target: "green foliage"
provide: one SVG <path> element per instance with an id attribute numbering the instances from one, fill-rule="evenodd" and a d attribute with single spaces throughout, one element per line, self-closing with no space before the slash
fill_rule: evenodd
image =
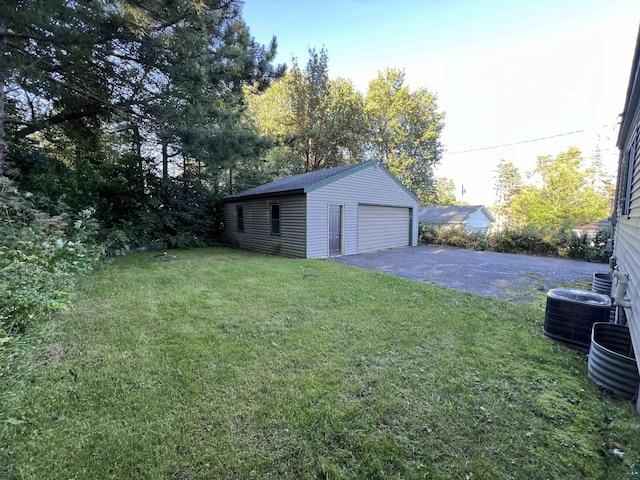
<path id="1" fill-rule="evenodd" d="M 258 95 L 250 95 L 248 99 L 248 116 L 262 134 L 273 139 L 276 146 L 266 156 L 267 163 L 282 175 L 314 171 L 355 162 L 362 159 L 367 128 L 364 116 L 363 96 L 356 90 L 351 81 L 339 78 L 333 80 L 328 77 L 328 58 L 325 50 L 309 49 L 309 59 L 304 69 L 299 66 L 296 59 L 287 75 L 273 84 L 266 92 Z"/>
<path id="2" fill-rule="evenodd" d="M 433 191 L 425 196 L 424 191 L 418 192 L 421 205 L 436 205 L 445 206 L 457 205 L 461 204 L 457 201 L 455 193 L 455 184 L 453 180 L 441 177 L 437 177 L 434 182 Z"/>
<path id="3" fill-rule="evenodd" d="M 264 94 L 249 97 L 248 116 L 262 134 L 273 138 L 278 144 L 265 155 L 266 162 L 282 176 L 351 163 L 367 158 L 380 160 L 406 186 L 426 203 L 449 204 L 455 201 L 451 184 L 442 179 L 439 190 L 433 179 L 433 167 L 441 160 L 442 150 L 440 138 L 444 123 L 444 113 L 438 111 L 437 96 L 424 88 L 412 90 L 406 85 L 404 71 L 390 69 L 379 73 L 377 78 L 370 82 L 364 99 L 351 82 L 340 78 L 331 81 L 328 76 L 328 60 L 326 52 L 309 49 L 310 58 L 305 68 L 301 69 L 295 60 L 290 72 L 281 80 L 277 81 Z"/>
<path id="4" fill-rule="evenodd" d="M 496 203 L 492 210 L 496 219 L 497 223 L 500 228 L 516 228 L 518 225 L 518 220 L 513 209 L 513 202 L 515 197 L 521 192 L 523 185 L 523 179 L 517 167 L 512 163 L 502 159 L 499 163 L 495 172 L 495 177 Z"/>
<path id="5" fill-rule="evenodd" d="M 444 113 L 438 111 L 437 96 L 423 87 L 412 91 L 405 83 L 405 75 L 403 71 L 395 69 L 387 69 L 370 82 L 365 99 L 365 113 L 371 132 L 369 142 L 370 155 L 384 162 L 388 169 L 406 186 L 420 198 L 426 199 L 433 191 L 433 168 L 440 161 L 443 149 L 440 139 L 444 123 Z"/>
<path id="6" fill-rule="evenodd" d="M 530 227 L 522 229 L 512 230 L 507 229 L 497 232 L 491 233 L 487 242 L 487 249 L 493 251 L 509 253 L 521 253 L 533 255 L 548 256 L 561 256 L 558 249 L 559 245 L 560 231 L 555 235 L 546 234 Z"/>
<path id="7" fill-rule="evenodd" d="M 271 144 L 243 118 L 246 91 L 260 92 L 284 73 L 284 66 L 274 66 L 275 40 L 265 47 L 255 42 L 242 18 L 240 1 L 205 0 L 195 3 L 189 0 L 134 2 L 69 2 L 61 0 L 6 1 L 0 5 L 0 28 L 6 23 L 0 66 L 6 85 L 5 115 L 12 120 L 5 124 L 9 153 L 7 174 L 16 180 L 21 189 L 37 194 L 36 208 L 57 216 L 61 200 L 74 212 L 92 208 L 102 227 L 100 234 L 114 252 L 144 244 L 192 246 L 208 243 L 221 234 L 215 213 L 215 203 L 234 189 L 234 174 L 242 188 L 265 178 L 257 174 L 263 151 Z M 6 170 L 0 159 L 0 176 Z"/>
<path id="8" fill-rule="evenodd" d="M 573 235 L 569 244 L 567 254 L 568 258 L 580 258 L 599 263 L 607 263 L 612 253 L 606 251 L 607 243 L 611 238 L 611 227 L 605 227 L 599 229 L 593 238 L 591 238 L 585 234 L 579 236 Z"/>
<path id="9" fill-rule="evenodd" d="M 97 224 L 93 218 L 93 210 L 87 209 L 74 215 L 66 212 L 53 216 L 34 208 L 30 194 L 22 194 L 7 177 L 0 177 L 0 214 L 2 218 L 0 225 L 0 330 L 9 334 L 23 331 L 29 324 L 42 320 L 52 313 L 66 308 L 77 275 L 87 273 L 93 269 L 102 251 L 94 246 Z"/>
<path id="10" fill-rule="evenodd" d="M 514 196 L 509 209 L 521 224 L 538 229 L 556 229 L 561 227 L 570 228 L 609 216 L 610 204 L 607 198 L 602 196 L 594 186 L 597 179 L 597 171 L 592 168 L 586 168 L 581 153 L 577 148 L 572 147 L 555 157 L 549 156 L 539 156 L 533 174 L 538 176 L 542 186 L 526 185 Z"/>
<path id="11" fill-rule="evenodd" d="M 464 226 L 448 227 L 443 227 L 427 224 L 420 224 L 419 239 L 421 243 L 428 244 L 443 245 L 469 249 L 494 251 L 498 252 L 582 259 L 589 261 L 606 263 L 611 255 L 605 251 L 606 245 L 611 233 L 610 229 L 601 229 L 593 240 L 589 241 L 585 236 L 577 237 L 568 229 L 547 230 L 543 231 L 530 227 L 518 229 L 505 229 L 491 232 L 487 234 L 480 232 L 469 232 Z"/>
<path id="12" fill-rule="evenodd" d="M 438 244 L 438 226 L 431 224 L 421 223 L 419 227 L 419 242 L 426 244 Z"/>
<path id="13" fill-rule="evenodd" d="M 441 227 L 438 231 L 437 240 L 439 244 L 462 248 L 469 248 L 472 243 L 472 239 L 471 235 L 464 226 L 456 226 L 454 227 Z"/>

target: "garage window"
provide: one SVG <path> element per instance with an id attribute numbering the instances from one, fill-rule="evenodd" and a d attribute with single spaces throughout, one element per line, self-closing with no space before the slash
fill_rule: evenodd
<path id="1" fill-rule="evenodd" d="M 280 235 L 280 204 L 271 204 L 270 222 L 271 226 L 271 235 Z"/>
<path id="2" fill-rule="evenodd" d="M 237 229 L 238 232 L 243 232 L 244 230 L 243 206 L 237 206 L 236 209 Z"/>

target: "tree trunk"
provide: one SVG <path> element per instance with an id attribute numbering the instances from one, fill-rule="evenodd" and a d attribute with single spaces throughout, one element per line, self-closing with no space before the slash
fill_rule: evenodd
<path id="1" fill-rule="evenodd" d="M 162 178 L 165 183 L 167 182 L 169 178 L 168 169 L 169 158 L 168 153 L 168 143 L 166 140 L 162 140 Z"/>
<path id="2" fill-rule="evenodd" d="M 313 171 L 313 163 L 312 156 L 311 143 L 311 139 L 307 139 L 307 146 L 305 154 L 306 154 L 306 161 L 305 172 L 309 172 Z"/>
<path id="3" fill-rule="evenodd" d="M 82 156 L 81 157 L 82 150 L 81 152 L 80 140 L 76 139 L 75 142 L 75 164 L 76 170 L 80 169 Z"/>
<path id="4" fill-rule="evenodd" d="M 168 165 L 169 161 L 168 148 L 168 143 L 166 140 L 162 140 L 162 169 L 161 192 L 161 197 L 165 207 L 169 200 L 169 180 Z"/>
<path id="5" fill-rule="evenodd" d="M 230 166 L 229 169 L 229 194 L 230 196 L 233 192 L 233 167 Z"/>
<path id="6" fill-rule="evenodd" d="M 3 175 L 6 167 L 7 149 L 5 141 L 5 134 L 4 130 L 5 116 L 4 108 L 5 100 L 5 74 L 4 70 L 0 70 L 0 176 Z M 5 36 L 6 32 L 6 26 L 3 19 L 0 17 L 0 55 L 3 55 L 6 47 L 6 40 Z"/>
<path id="7" fill-rule="evenodd" d="M 212 178 L 214 190 L 214 195 L 216 199 L 217 200 L 219 196 L 219 192 L 220 174 L 218 166 L 215 166 L 212 170 Z"/>
<path id="8" fill-rule="evenodd" d="M 142 150 L 142 139 L 139 131 L 139 127 L 136 124 L 132 125 L 133 133 L 133 137 L 134 149 L 138 165 L 139 174 L 143 177 L 143 162 L 141 150 Z"/>

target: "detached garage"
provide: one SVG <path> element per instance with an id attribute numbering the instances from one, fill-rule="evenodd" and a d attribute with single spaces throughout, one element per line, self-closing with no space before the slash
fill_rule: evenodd
<path id="1" fill-rule="evenodd" d="M 320 258 L 374 251 L 393 247 L 417 245 L 418 235 L 418 201 L 398 180 L 375 160 L 285 178 L 223 198 L 226 242 L 231 246 L 292 257 Z"/>

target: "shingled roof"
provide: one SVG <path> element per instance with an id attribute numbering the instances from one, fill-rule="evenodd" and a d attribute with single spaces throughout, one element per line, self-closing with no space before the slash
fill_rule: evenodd
<path id="1" fill-rule="evenodd" d="M 485 215 L 492 221 L 495 220 L 489 211 L 482 205 L 477 205 L 475 206 L 436 206 L 420 207 L 419 214 L 419 222 L 430 223 L 444 223 L 459 224 L 465 222 L 467 219 L 480 210 L 484 210 Z"/>
<path id="2" fill-rule="evenodd" d="M 310 188 L 327 181 L 339 178 L 348 173 L 365 168 L 376 163 L 376 160 L 366 162 L 356 163 L 328 169 L 291 176 L 279 179 L 269 183 L 230 195 L 223 199 L 225 202 L 249 198 L 256 198 L 270 196 L 277 194 L 286 195 L 306 193 Z"/>

